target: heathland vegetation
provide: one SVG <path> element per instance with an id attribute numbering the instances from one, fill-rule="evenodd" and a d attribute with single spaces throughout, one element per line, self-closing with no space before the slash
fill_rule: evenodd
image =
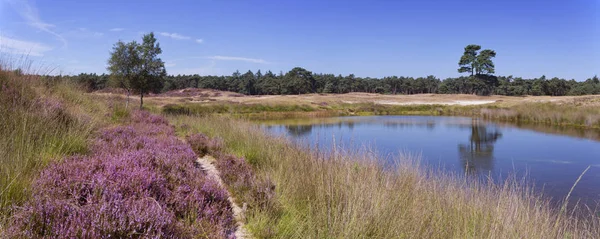
<path id="1" fill-rule="evenodd" d="M 82 90 L 68 81 L 55 79 L 51 81 L 45 78 L 1 67 L 0 72 L 0 129 L 3 136 L 0 141 L 0 238 L 152 238 L 163 237 L 186 238 L 230 238 L 236 227 L 227 192 L 195 164 L 197 156 L 189 145 L 175 136 L 173 128 L 164 118 L 144 111 L 132 111 L 124 107 L 124 102 L 119 98 L 84 95 Z"/>
<path id="2" fill-rule="evenodd" d="M 252 167 L 257 179 L 270 179 L 274 186 L 274 195 L 252 203 L 246 213 L 246 221 L 251 232 L 259 238 L 489 238 L 585 238 L 598 236 L 598 219 L 594 216 L 573 215 L 571 211 L 554 208 L 543 198 L 536 195 L 519 180 L 512 178 L 501 184 L 470 180 L 458 175 L 440 173 L 420 166 L 416 158 L 406 154 L 397 159 L 394 170 L 383 168 L 374 154 L 358 154 L 333 148 L 331 152 L 309 151 L 284 139 L 267 135 L 261 128 L 248 122 L 215 116 L 198 117 L 192 116 L 170 116 L 169 120 L 176 125 L 176 130 L 182 135 L 202 133 L 212 137 L 224 151 L 243 157 Z M 242 195 L 248 195 L 246 187 L 230 188 Z"/>
<path id="3" fill-rule="evenodd" d="M 273 119 L 319 117 L 346 116 L 391 115 L 420 115 L 463 116 L 474 117 L 501 122 L 520 124 L 539 124 L 549 126 L 574 127 L 582 129 L 591 128 L 600 128 L 600 97 L 594 96 L 554 97 L 481 97 L 469 95 L 450 95 L 444 96 L 436 95 L 388 96 L 376 94 L 354 94 L 337 95 L 333 94 L 289 96 L 264 96 L 260 97 L 244 96 L 227 96 L 228 92 L 217 92 L 211 94 L 223 94 L 219 96 L 207 96 L 206 90 L 185 96 L 159 96 L 149 98 L 150 105 L 160 110 L 164 113 L 174 115 L 198 115 L 202 116 L 216 114 L 233 116 L 238 118 L 255 119 Z M 460 103 L 481 103 L 469 105 L 460 105 Z"/>
<path id="4" fill-rule="evenodd" d="M 393 168 L 385 168 L 376 154 L 349 152 L 334 147 L 328 152 L 308 149 L 282 138 L 269 135 L 257 125 L 227 115 L 275 113 L 296 114 L 444 114 L 469 115 L 510 120 L 563 124 L 575 122 L 590 127 L 599 127 L 598 112 L 593 106 L 572 107 L 547 103 L 530 103 L 537 105 L 497 104 L 490 106 L 387 105 L 373 103 L 259 104 L 222 102 L 205 104 L 186 102 L 159 106 L 155 100 L 142 105 L 143 96 L 148 93 L 188 87 L 228 90 L 248 94 L 296 94 L 314 92 L 344 93 L 358 91 L 392 94 L 443 93 L 442 89 L 457 90 L 461 93 L 491 94 L 500 89 L 502 78 L 492 76 L 494 51 L 469 45 L 460 61 L 460 71 L 469 72 L 470 76 L 441 81 L 433 77 L 415 79 L 398 77 L 376 79 L 313 74 L 303 68 L 295 68 L 285 74 L 260 73 L 217 77 L 184 76 L 166 77 L 164 65 L 158 56 L 162 51 L 152 35 L 144 35 L 143 44 L 117 42 L 109 60 L 111 75 L 43 76 L 5 64 L 0 66 L 0 200 L 0 237 L 29 238 L 229 238 L 235 236 L 236 220 L 244 223 L 251 234 L 258 238 L 593 238 L 600 235 L 600 221 L 596 215 L 565 207 L 556 208 L 520 180 L 513 178 L 499 184 L 436 171 L 419 166 L 418 158 L 409 155 L 399 156 Z M 564 82 L 570 86 L 600 84 L 596 78 L 586 82 L 521 79 L 518 84 L 541 85 L 541 94 L 558 95 L 573 90 L 563 85 L 554 89 L 554 82 Z M 85 92 L 102 89 L 110 85 L 124 88 L 128 94 L 140 94 L 140 110 L 133 110 L 120 94 L 90 94 Z M 212 158 L 225 187 L 221 187 L 195 160 L 204 156 Z M 242 218 L 235 218 L 228 196 L 239 205 L 245 205 Z M 516 80 L 509 80 L 507 84 L 517 86 Z"/>

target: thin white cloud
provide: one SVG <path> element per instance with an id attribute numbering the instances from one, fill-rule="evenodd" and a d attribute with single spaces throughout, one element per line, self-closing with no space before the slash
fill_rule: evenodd
<path id="1" fill-rule="evenodd" d="M 47 23 L 41 20 L 40 16 L 39 16 L 37 8 L 36 8 L 26 0 L 7 0 L 19 14 L 26 20 L 27 24 L 39 30 L 50 34 L 56 37 L 60 41 L 62 42 L 65 47 L 68 45 L 67 40 L 61 35 L 55 32 L 52 28 L 55 28 L 55 25 Z"/>
<path id="2" fill-rule="evenodd" d="M 214 60 L 231 61 L 241 61 L 253 63 L 264 64 L 268 64 L 270 63 L 262 59 L 252 58 L 240 57 L 226 56 L 222 56 L 216 55 L 218 56 L 212 56 L 206 57 L 206 58 Z"/>
<path id="3" fill-rule="evenodd" d="M 104 33 L 93 31 L 86 28 L 78 28 L 78 29 L 71 31 L 67 34 L 70 36 L 81 38 L 94 37 L 100 37 L 104 35 Z"/>
<path id="4" fill-rule="evenodd" d="M 2 52 L 14 54 L 22 54 L 32 56 L 43 56 L 45 52 L 52 50 L 52 48 L 41 43 L 21 40 L 11 38 L 4 36 L 0 36 L 0 51 Z"/>
<path id="5" fill-rule="evenodd" d="M 124 28 L 111 28 L 113 29 L 109 29 L 109 31 L 113 32 L 117 32 L 125 30 Z"/>
<path id="6" fill-rule="evenodd" d="M 177 33 L 159 32 L 158 34 L 178 40 L 187 40 L 191 39 L 191 37 L 182 35 Z"/>
<path id="7" fill-rule="evenodd" d="M 195 42 L 200 44 L 204 42 L 203 39 L 196 39 Z"/>

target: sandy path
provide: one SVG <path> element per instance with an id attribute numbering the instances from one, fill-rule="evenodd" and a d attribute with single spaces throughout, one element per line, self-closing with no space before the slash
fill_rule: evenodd
<path id="1" fill-rule="evenodd" d="M 234 234 L 236 238 L 241 239 L 246 239 L 253 238 L 249 232 L 245 229 L 244 218 L 244 210 L 235 203 L 234 198 L 229 195 L 228 199 L 232 207 L 233 212 L 235 220 L 236 220 L 237 228 Z M 206 171 L 208 176 L 214 179 L 218 184 L 224 188 L 226 188 L 220 176 L 220 172 L 218 170 L 212 163 L 216 160 L 212 157 L 207 155 L 197 159 L 197 163 L 199 163 L 202 168 Z"/>
<path id="2" fill-rule="evenodd" d="M 459 105 L 463 106 L 474 105 L 491 104 L 497 102 L 494 100 L 456 100 L 454 101 L 434 102 L 412 101 L 406 102 L 384 101 L 378 101 L 374 102 L 377 104 L 392 105 Z"/>

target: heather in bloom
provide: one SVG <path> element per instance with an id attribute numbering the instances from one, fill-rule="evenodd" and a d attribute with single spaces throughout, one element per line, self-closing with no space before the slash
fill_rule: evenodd
<path id="1" fill-rule="evenodd" d="M 227 154 L 217 154 L 216 166 L 220 171 L 222 179 L 235 193 L 243 202 L 247 203 L 252 207 L 256 207 L 265 208 L 274 206 L 275 200 L 275 185 L 270 180 L 259 178 L 253 171 L 252 167 L 242 158 Z"/>
<path id="2" fill-rule="evenodd" d="M 194 134 L 186 137 L 186 139 L 194 151 L 199 155 L 203 155 L 210 154 L 216 158 L 215 166 L 219 171 L 223 182 L 230 188 L 236 199 L 248 204 L 250 207 L 267 208 L 275 208 L 275 185 L 269 180 L 258 177 L 254 172 L 252 167 L 244 159 L 220 152 L 223 147 L 222 140 L 218 138 L 212 139 L 203 134 Z"/>
<path id="3" fill-rule="evenodd" d="M 9 80 L 12 78 L 5 72 L 0 69 L 0 103 L 1 101 L 0 107 L 4 106 L 9 107 L 18 107 L 29 106 L 35 93 L 29 88 L 25 86 L 23 82 L 18 81 L 14 80 Z"/>
<path id="4" fill-rule="evenodd" d="M 192 148 L 198 155 L 198 156 L 202 157 L 208 154 L 215 154 L 219 152 L 223 147 L 223 143 L 221 139 L 217 138 L 211 139 L 207 136 L 203 134 L 194 134 L 186 137 L 186 141 L 189 143 Z"/>
<path id="5" fill-rule="evenodd" d="M 213 238 L 231 238 L 235 229 L 235 224 L 226 191 L 194 164 L 197 157 L 189 146 L 175 137 L 173 129 L 164 118 L 144 112 L 133 112 L 131 124 L 102 130 L 93 144 L 91 155 L 71 157 L 60 162 L 48 166 L 34 183 L 32 199 L 14 213 L 12 226 L 7 230 L 8 237 L 39 238 L 192 238 L 198 237 Z"/>

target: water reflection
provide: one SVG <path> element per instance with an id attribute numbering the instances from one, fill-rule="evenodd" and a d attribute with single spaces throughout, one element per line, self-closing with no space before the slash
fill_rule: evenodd
<path id="1" fill-rule="evenodd" d="M 488 172 L 492 170 L 494 165 L 494 145 L 497 140 L 502 137 L 502 133 L 496 129 L 488 129 L 485 124 L 480 124 L 477 120 L 473 120 L 471 124 L 471 134 L 469 138 L 470 144 L 458 144 L 459 152 L 459 156 L 464 169 L 467 173 Z"/>
<path id="2" fill-rule="evenodd" d="M 559 200 L 564 198 L 570 191 L 574 181 L 587 166 L 594 165 L 579 182 L 571 195 L 572 201 L 593 205 L 600 194 L 600 138 L 600 130 L 570 128 L 541 125 L 492 123 L 488 121 L 461 117 L 395 116 L 375 116 L 373 117 L 350 117 L 295 119 L 260 122 L 271 132 L 292 137 L 326 152 L 337 144 L 352 150 L 360 151 L 365 145 L 378 154 L 386 163 L 401 152 L 420 154 L 423 164 L 454 173 L 465 173 L 476 176 L 490 176 L 495 180 L 503 180 L 507 175 L 526 176 L 534 184 L 536 189 L 543 189 L 546 196 Z"/>
<path id="3" fill-rule="evenodd" d="M 431 120 L 426 120 L 428 121 L 389 121 L 383 122 L 383 125 L 388 128 L 393 128 L 397 129 L 402 128 L 410 128 L 421 127 L 425 128 L 429 130 L 434 130 L 436 125 L 436 122 Z"/>
<path id="4" fill-rule="evenodd" d="M 286 125 L 285 127 L 288 133 L 296 137 L 299 137 L 310 134 L 312 130 L 313 126 L 314 125 Z"/>

